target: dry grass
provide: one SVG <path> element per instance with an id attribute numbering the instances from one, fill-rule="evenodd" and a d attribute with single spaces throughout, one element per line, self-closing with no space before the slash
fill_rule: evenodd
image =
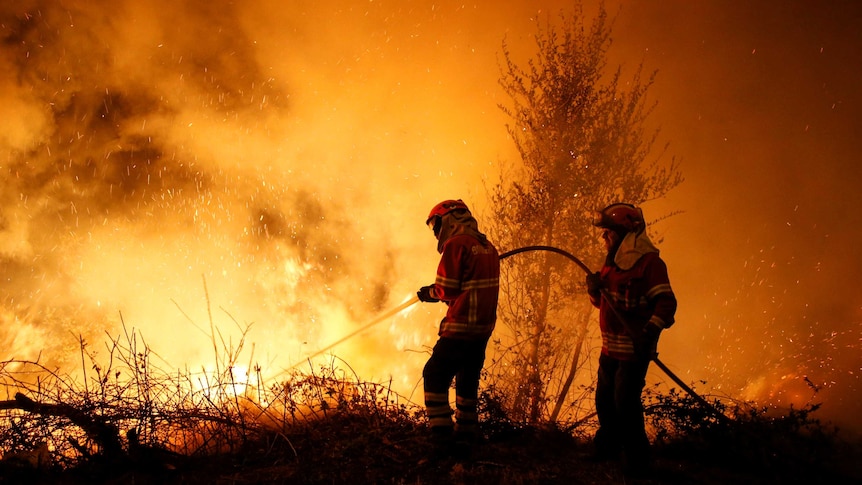
<path id="1" fill-rule="evenodd" d="M 861 455 L 857 444 L 842 442 L 834 432 L 814 419 L 815 406 L 776 416 L 745 403 L 713 402 L 734 419 L 727 425 L 683 395 L 647 390 L 648 418 L 654 434 L 657 474 L 648 480 L 634 481 L 623 476 L 618 463 L 589 462 L 588 423 L 561 423 L 532 426 L 510 420 L 491 388 L 482 394 L 481 416 L 485 440 L 468 459 L 429 459 L 432 453 L 422 409 L 406 403 L 385 384 L 362 382 L 344 363 L 333 359 L 328 366 L 292 373 L 269 385 L 260 384 L 260 370 L 253 367 L 251 382 L 238 382 L 235 370 L 239 349 L 221 349 L 215 373 L 167 370 L 154 366 L 152 353 L 137 335 L 125 333 L 109 342 L 107 355 L 99 363 L 81 340 L 82 374 L 74 378 L 32 361 L 0 362 L 0 385 L 7 390 L 7 400 L 0 403 L 0 444 L 4 457 L 0 464 L 0 483 L 211 483 L 234 484 L 261 483 L 496 483 L 500 484 L 565 483 L 844 483 L 862 478 L 862 472 L 853 466 Z"/>

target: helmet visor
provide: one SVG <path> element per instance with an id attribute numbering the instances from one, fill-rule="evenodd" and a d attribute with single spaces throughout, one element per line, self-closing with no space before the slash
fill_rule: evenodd
<path id="1" fill-rule="evenodd" d="M 442 218 L 439 216 L 432 216 L 427 222 L 428 227 L 433 231 L 435 237 L 439 237 L 440 232 L 442 225 Z"/>
<path id="2" fill-rule="evenodd" d="M 598 227 L 604 227 L 606 223 L 606 217 L 603 211 L 594 211 L 593 214 L 592 225 Z"/>

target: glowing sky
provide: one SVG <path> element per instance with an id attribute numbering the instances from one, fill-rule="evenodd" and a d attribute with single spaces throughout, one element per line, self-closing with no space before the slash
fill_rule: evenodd
<path id="1" fill-rule="evenodd" d="M 204 362 L 210 352 L 208 303 L 224 339 L 235 342 L 248 322 L 256 356 L 266 365 L 283 366 L 394 306 L 432 278 L 437 255 L 423 219 L 429 208 L 443 198 L 462 197 L 481 214 L 484 202 L 483 177 L 496 177 L 498 162 L 516 157 L 504 128 L 497 65 L 503 38 L 524 61 L 531 54 L 536 23 L 570 4 L 562 1 L 473 2 L 395 1 L 30 1 L 0 4 L 0 251 L 3 359 L 34 358 L 38 349 L 61 355 L 74 347 L 76 334 L 117 334 L 119 312 L 172 364 Z M 804 375 L 819 387 L 827 417 L 843 420 L 860 414 L 862 306 L 854 276 L 862 269 L 862 249 L 857 243 L 862 168 L 858 165 L 862 7 L 855 2 L 762 1 L 748 2 L 664 0 L 607 3 L 615 21 L 610 63 L 631 70 L 641 61 L 659 74 L 651 95 L 658 103 L 652 119 L 682 165 L 685 182 L 665 199 L 645 204 L 647 218 L 683 210 L 656 227 L 680 303 L 677 326 L 661 341 L 662 359 L 687 380 L 705 379 L 723 393 L 799 403 L 811 396 Z M 404 384 L 416 384 L 423 355 L 419 350 L 433 342 L 438 313 L 422 306 L 368 337 L 377 346 L 367 370 L 378 375 L 405 373 Z M 346 356 L 368 353 L 352 341 L 342 350 Z"/>
<path id="2" fill-rule="evenodd" d="M 665 256 L 671 266 L 681 302 L 679 334 L 666 340 L 683 344 L 673 359 L 678 366 L 687 361 L 701 362 L 721 375 L 723 381 L 763 392 L 785 389 L 805 395 L 809 388 L 798 379 L 805 374 L 820 386 L 835 386 L 835 393 L 821 391 L 816 400 L 825 399 L 827 412 L 846 418 L 859 415 L 859 386 L 862 301 L 855 290 L 854 276 L 862 267 L 862 250 L 856 243 L 860 217 L 853 208 L 859 206 L 862 169 L 858 163 L 860 89 L 862 7 L 853 2 L 633 2 L 623 9 L 615 31 L 622 56 L 632 58 L 637 52 L 660 73 L 654 94 L 659 101 L 657 117 L 676 154 L 683 158 L 686 182 L 665 201 L 655 204 L 666 210 L 686 211 L 666 224 Z"/>

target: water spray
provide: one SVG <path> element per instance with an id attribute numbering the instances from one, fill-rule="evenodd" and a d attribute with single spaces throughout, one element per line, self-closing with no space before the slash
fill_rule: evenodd
<path id="1" fill-rule="evenodd" d="M 358 329 L 338 340 L 306 357 L 303 361 L 298 362 L 288 367 L 288 370 L 292 369 L 304 362 L 313 358 L 329 350 L 384 320 L 408 308 L 419 301 L 418 296 L 413 296 L 413 297 L 394 308 L 376 317 L 372 320 Z"/>
<path id="2" fill-rule="evenodd" d="M 302 361 L 292 365 L 287 369 L 292 369 L 301 363 L 311 359 L 329 350 L 384 320 L 408 308 L 420 300 L 415 296 L 396 307 L 382 314 L 353 332 L 308 356 Z M 654 353 L 650 358 L 661 370 L 688 394 L 722 421 L 726 422 L 729 418 L 698 394 L 672 371 L 658 358 L 658 354 Z M 536 251 L 546 251 L 559 254 L 567 258 L 576 264 L 588 275 L 593 273 L 589 267 L 574 255 L 564 250 L 551 246 L 536 245 L 528 246 L 508 251 L 500 255 L 498 259 L 503 260 L 511 256 L 525 252 Z M 636 335 L 637 330 L 619 312 L 611 303 L 607 289 L 601 288 L 601 296 L 609 303 L 609 307 L 632 335 Z"/>

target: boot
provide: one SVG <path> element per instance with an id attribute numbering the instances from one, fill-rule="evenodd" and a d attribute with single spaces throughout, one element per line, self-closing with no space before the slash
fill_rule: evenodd
<path id="1" fill-rule="evenodd" d="M 481 435 L 476 431 L 471 430 L 467 431 L 460 429 L 456 429 L 454 436 L 454 457 L 460 460 L 470 460 L 476 447 L 481 443 L 482 439 Z"/>
<path id="2" fill-rule="evenodd" d="M 432 448 L 430 457 L 432 461 L 438 461 L 453 456 L 455 447 L 454 435 L 452 426 L 439 426 L 431 428 L 431 442 Z"/>

